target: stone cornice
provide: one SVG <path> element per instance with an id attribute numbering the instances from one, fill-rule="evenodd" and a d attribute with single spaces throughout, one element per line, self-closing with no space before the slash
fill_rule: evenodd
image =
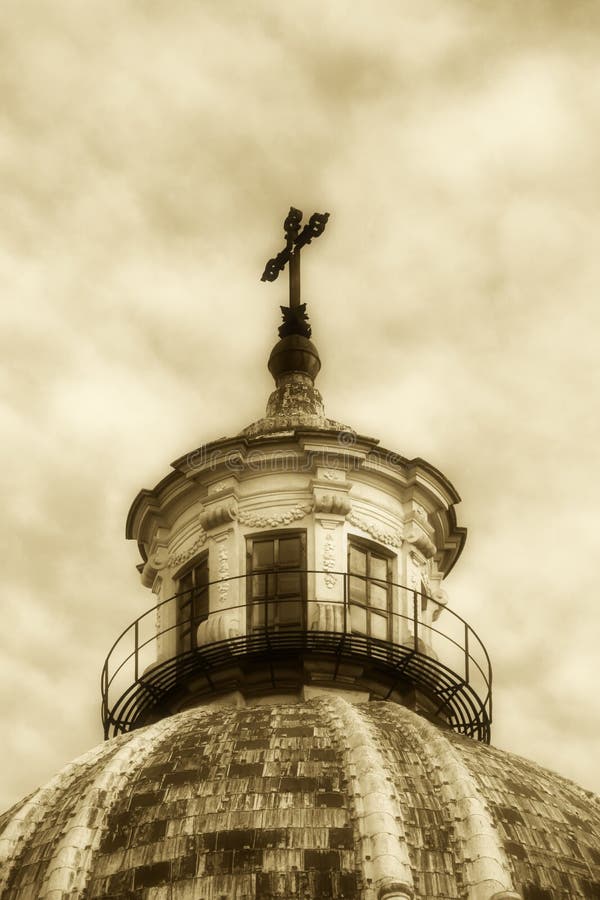
<path id="1" fill-rule="evenodd" d="M 208 511 L 208 501 L 231 483 L 231 479 L 241 484 L 258 473 L 303 471 L 313 475 L 314 511 L 348 516 L 350 499 L 341 500 L 339 496 L 353 482 L 366 479 L 404 502 L 411 501 L 428 511 L 427 521 L 416 525 L 424 525 L 425 538 L 415 529 L 415 544 L 422 544 L 422 552 L 432 555 L 432 544 L 440 569 L 447 575 L 458 558 L 465 543 L 466 529 L 457 526 L 454 504 L 461 500 L 456 490 L 440 471 L 421 458 L 409 459 L 380 447 L 375 439 L 347 431 L 324 428 L 297 428 L 289 431 L 252 438 L 241 436 L 213 441 L 174 461 L 174 470 L 161 480 L 153 490 L 142 490 L 135 499 L 128 516 L 126 530 L 127 537 L 137 539 L 143 558 L 158 529 L 172 526 L 185 509 L 203 504 L 203 522 L 210 530 L 219 523 L 235 519 L 235 505 L 227 505 L 224 495 L 218 511 Z M 285 523 L 276 515 L 256 515 L 252 522 L 277 521 L 275 527 Z M 388 535 L 387 546 L 398 546 L 399 537 Z M 379 530 L 367 532 L 376 539 Z M 252 527 L 270 527 L 255 523 Z"/>

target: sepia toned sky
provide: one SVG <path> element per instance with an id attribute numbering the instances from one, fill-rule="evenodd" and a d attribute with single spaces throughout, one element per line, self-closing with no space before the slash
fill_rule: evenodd
<path id="1" fill-rule="evenodd" d="M 259 282 L 265 261 L 280 249 L 283 219 L 290 205 L 332 213 L 325 233 L 303 256 L 303 290 L 324 367 L 318 381 L 329 415 L 408 457 L 422 456 L 444 472 L 462 495 L 458 521 L 470 530 L 464 554 L 446 584 L 451 604 L 484 638 L 495 668 L 494 744 L 535 760 L 600 793 L 600 612 L 598 603 L 600 235 L 600 11 L 596 2 L 554 0 L 484 4 L 472 0 L 247 2 L 7 0 L 0 23 L 0 224 L 3 597 L 0 637 L 0 713 L 3 751 L 0 803 L 2 809 L 50 778 L 59 767 L 100 741 L 99 676 L 104 656 L 122 628 L 154 602 L 136 574 L 137 548 L 124 540 L 125 517 L 134 495 L 166 475 L 170 461 L 208 440 L 235 433 L 262 415 L 271 384 L 266 367 L 287 285 Z"/>

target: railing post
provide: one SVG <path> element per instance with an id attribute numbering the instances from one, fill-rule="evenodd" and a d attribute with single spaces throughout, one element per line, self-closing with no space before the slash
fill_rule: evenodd
<path id="1" fill-rule="evenodd" d="M 348 619 L 348 610 L 347 606 L 348 594 L 348 576 L 346 572 L 343 575 L 343 631 L 345 635 L 347 633 Z"/>
<path id="2" fill-rule="evenodd" d="M 416 589 L 413 592 L 413 618 L 414 640 L 414 648 L 415 652 L 418 652 L 418 595 Z"/>
<path id="3" fill-rule="evenodd" d="M 134 654 L 135 678 L 136 683 L 138 681 L 139 669 L 138 663 L 139 641 L 139 620 L 136 618 L 134 631 L 135 639 L 135 652 Z"/>
<path id="4" fill-rule="evenodd" d="M 469 681 L 469 627 L 467 623 L 464 623 L 465 629 L 465 681 L 468 685 Z"/>

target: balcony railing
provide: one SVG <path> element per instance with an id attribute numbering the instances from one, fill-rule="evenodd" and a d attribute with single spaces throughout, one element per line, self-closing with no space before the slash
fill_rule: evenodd
<path id="1" fill-rule="evenodd" d="M 212 607 L 208 617 L 194 617 L 194 603 L 183 604 L 197 588 L 177 594 L 151 608 L 128 626 L 113 644 L 103 666 L 101 680 L 103 725 L 106 738 L 131 730 L 155 719 L 173 696 L 192 682 L 195 697 L 208 699 L 223 690 L 223 673 L 247 663 L 268 669 L 272 688 L 279 689 L 278 674 L 290 660 L 312 658 L 334 660 L 325 679 L 347 688 L 344 672 L 358 664 L 366 670 L 364 685 L 379 684 L 378 693 L 385 700 L 409 685 L 428 698 L 430 715 L 443 718 L 453 730 L 489 743 L 492 714 L 492 667 L 482 640 L 463 618 L 428 595 L 397 583 L 341 572 L 303 569 L 293 571 L 305 581 L 305 597 L 300 605 L 297 597 L 253 599 L 249 582 L 256 575 L 277 576 L 283 572 L 264 572 L 235 576 L 208 583 Z M 355 598 L 357 582 L 361 581 L 386 589 L 391 609 L 370 608 Z M 314 581 L 320 579 L 335 580 L 341 589 L 339 600 L 316 599 Z M 385 625 L 386 638 L 357 630 L 357 620 L 365 621 L 367 609 Z M 204 619 L 198 646 L 181 646 L 182 631 L 193 634 Z M 220 606 L 224 596 L 236 589 L 238 603 Z M 251 611 L 261 606 L 264 624 L 257 626 Z M 184 622 L 180 617 L 184 605 L 189 611 Z"/>

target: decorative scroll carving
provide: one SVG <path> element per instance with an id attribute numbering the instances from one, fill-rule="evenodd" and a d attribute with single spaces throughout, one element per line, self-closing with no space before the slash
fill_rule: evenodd
<path id="1" fill-rule="evenodd" d="M 345 494 L 333 493 L 335 494 L 317 494 L 315 497 L 314 508 L 315 512 L 322 512 L 343 515 L 347 515 L 350 511 L 352 507 L 352 500 Z"/>
<path id="2" fill-rule="evenodd" d="M 367 532 L 379 542 L 395 548 L 400 548 L 402 545 L 402 535 L 399 530 L 391 531 L 385 529 L 373 521 L 365 519 L 354 512 L 350 512 L 347 516 L 347 520 L 353 525 Z"/>
<path id="3" fill-rule="evenodd" d="M 209 487 L 209 494 L 221 492 L 228 488 L 229 484 L 225 481 L 221 481 L 214 484 Z"/>
<path id="4" fill-rule="evenodd" d="M 237 515 L 237 503 L 226 503 L 218 505 L 211 506 L 203 511 L 199 516 L 199 520 L 203 528 L 207 531 L 220 525 L 225 522 L 229 522 L 235 519 Z"/>
<path id="5" fill-rule="evenodd" d="M 408 534 L 405 534 L 405 538 L 409 543 L 413 544 L 427 557 L 432 557 L 436 551 L 435 545 L 423 530 L 413 522 L 409 530 Z"/>
<path id="6" fill-rule="evenodd" d="M 169 556 L 167 563 L 170 568 L 177 567 L 193 556 L 205 543 L 208 536 L 202 527 L 200 528 L 200 532 L 191 546 L 175 554 Z"/>
<path id="7" fill-rule="evenodd" d="M 238 513 L 238 521 L 243 525 L 260 528 L 269 527 L 276 527 L 294 522 L 303 518 L 312 511 L 312 505 L 298 505 L 296 506 L 282 510 L 275 510 L 265 514 L 258 513 L 247 510 L 240 510 Z"/>
<path id="8" fill-rule="evenodd" d="M 324 581 L 328 588 L 333 588 L 337 582 L 337 576 L 332 573 L 335 571 L 336 565 L 335 538 L 332 530 L 328 529 L 324 540 L 323 553 L 323 568 L 325 572 Z"/>
<path id="9" fill-rule="evenodd" d="M 232 617 L 229 612 L 222 612 L 213 614 L 199 625 L 197 635 L 197 640 L 199 645 L 209 644 L 228 639 L 233 639 L 242 635 L 243 631 L 240 622 L 239 617 Z"/>
<path id="10" fill-rule="evenodd" d="M 150 565 L 155 571 L 159 571 L 166 567 L 169 563 L 168 553 L 166 547 L 158 547 L 150 556 L 148 561 Z"/>

